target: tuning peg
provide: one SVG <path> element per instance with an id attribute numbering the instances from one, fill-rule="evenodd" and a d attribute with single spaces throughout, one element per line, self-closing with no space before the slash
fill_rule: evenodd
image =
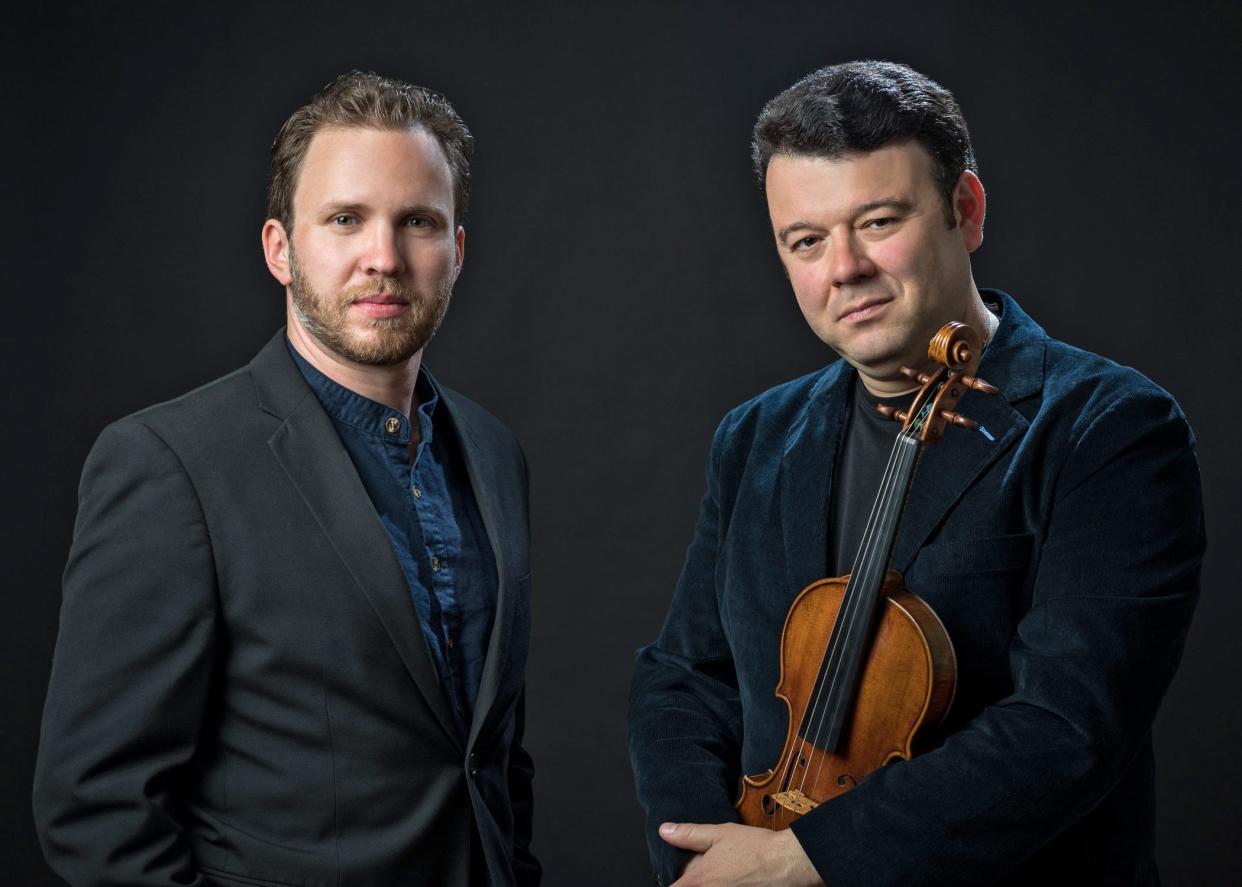
<path id="1" fill-rule="evenodd" d="M 987 382 L 979 378 L 970 376 L 961 376 L 960 381 L 971 388 L 982 393 L 993 395 L 999 393 L 999 389 Z"/>
<path id="2" fill-rule="evenodd" d="M 903 366 L 899 371 L 905 376 L 922 384 L 926 384 L 931 378 L 928 374 Z"/>
<path id="3" fill-rule="evenodd" d="M 878 412 L 890 419 L 904 423 L 908 417 L 906 411 L 900 410 L 893 406 L 885 404 L 876 404 L 875 407 Z"/>
<path id="4" fill-rule="evenodd" d="M 971 430 L 975 430 L 979 427 L 978 423 L 963 416 L 957 413 L 946 410 L 940 410 L 940 416 L 947 421 L 957 426 Z"/>

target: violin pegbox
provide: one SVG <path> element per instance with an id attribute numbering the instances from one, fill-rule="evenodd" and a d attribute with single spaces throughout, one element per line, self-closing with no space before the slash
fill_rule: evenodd
<path id="1" fill-rule="evenodd" d="M 898 410 L 890 406 L 876 405 L 883 415 L 903 423 L 903 430 L 913 429 L 923 444 L 930 444 L 942 436 L 946 425 L 950 423 L 969 430 L 977 430 L 979 424 L 953 410 L 957 403 L 969 388 L 987 394 L 997 394 L 998 388 L 975 376 L 983 344 L 978 333 L 964 323 L 952 321 L 942 327 L 931 340 L 928 351 L 929 359 L 940 365 L 930 374 L 902 366 L 901 373 L 919 383 L 921 387 L 908 410 Z"/>

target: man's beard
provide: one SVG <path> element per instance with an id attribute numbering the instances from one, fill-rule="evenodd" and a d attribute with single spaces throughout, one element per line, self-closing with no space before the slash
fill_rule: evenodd
<path id="1" fill-rule="evenodd" d="M 305 329 L 325 347 L 353 363 L 375 366 L 392 366 L 405 362 L 428 343 L 438 328 L 447 310 L 451 295 L 452 279 L 447 277 L 437 292 L 425 293 L 391 280 L 384 280 L 382 284 L 348 288 L 333 297 L 317 292 L 305 278 L 291 251 L 290 260 L 292 302 L 295 316 Z M 393 318 L 363 318 L 361 322 L 376 334 L 364 337 L 350 330 L 349 315 L 351 303 L 356 299 L 376 293 L 399 297 L 409 304 L 408 310 Z"/>

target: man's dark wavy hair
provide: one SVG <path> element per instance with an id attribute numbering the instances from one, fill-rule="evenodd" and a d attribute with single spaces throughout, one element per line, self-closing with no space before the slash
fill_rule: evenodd
<path id="1" fill-rule="evenodd" d="M 952 196 L 963 170 L 978 171 L 965 119 L 952 94 L 936 82 L 905 65 L 892 62 L 865 60 L 825 67 L 806 76 L 767 103 L 760 114 L 753 131 L 752 158 L 761 189 L 764 185 L 769 162 L 778 154 L 836 159 L 877 149 L 894 142 L 915 140 L 929 152 L 949 225 L 955 225 Z"/>

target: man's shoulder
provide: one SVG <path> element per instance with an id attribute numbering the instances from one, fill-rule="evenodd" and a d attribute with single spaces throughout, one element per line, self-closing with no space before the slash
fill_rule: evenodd
<path id="1" fill-rule="evenodd" d="M 793 425 L 806 410 L 809 404 L 843 382 L 842 374 L 852 374 L 853 370 L 842 360 L 838 359 L 825 367 L 767 389 L 728 411 L 721 421 L 716 433 L 716 443 L 751 441 L 776 435 L 785 436 Z"/>
<path id="2" fill-rule="evenodd" d="M 250 369 L 247 365 L 174 398 L 154 404 L 116 420 L 110 427 L 122 428 L 144 426 L 163 438 L 170 439 L 191 438 L 203 440 L 218 434 L 228 434 L 230 427 L 235 432 L 247 409 L 256 409 L 257 401 Z"/>
<path id="3" fill-rule="evenodd" d="M 1034 425 L 1060 429 L 1076 440 L 1101 421 L 1122 429 L 1127 425 L 1169 422 L 1185 427 L 1185 418 L 1171 394 L 1137 370 L 1089 350 L 1064 342 L 1049 335 L 1007 294 L 995 289 L 986 291 L 1005 305 L 1003 328 L 998 337 L 1000 366 L 990 365 L 987 351 L 979 371 L 991 382 L 995 373 L 1016 409 Z"/>
<path id="4" fill-rule="evenodd" d="M 256 365 L 262 357 L 281 359 L 281 351 L 270 342 L 256 359 L 245 365 L 176 397 L 151 405 L 112 422 L 100 435 L 100 441 L 113 440 L 130 441 L 133 445 L 154 439 L 180 454 L 205 453 L 226 453 L 258 434 L 266 438 L 280 421 L 270 405 L 266 405 L 256 378 Z M 314 396 L 303 383 L 290 400 Z M 285 375 L 299 382 L 291 358 Z"/>
<path id="5" fill-rule="evenodd" d="M 1139 394 L 1172 399 L 1170 394 L 1135 368 L 1121 364 L 1103 355 L 1048 336 L 1045 363 L 1045 388 L 1056 394 L 1076 389 L 1095 390 L 1117 394 Z"/>
<path id="6" fill-rule="evenodd" d="M 1074 438 L 1086 434 L 1101 423 L 1136 426 L 1171 423 L 1185 428 L 1189 443 L 1193 444 L 1193 437 L 1181 408 L 1169 392 L 1139 371 L 1096 353 L 1049 337 L 1047 341 L 1042 407 L 1044 412 L 1054 411 L 1062 419 L 1069 418 L 1075 427 Z"/>

